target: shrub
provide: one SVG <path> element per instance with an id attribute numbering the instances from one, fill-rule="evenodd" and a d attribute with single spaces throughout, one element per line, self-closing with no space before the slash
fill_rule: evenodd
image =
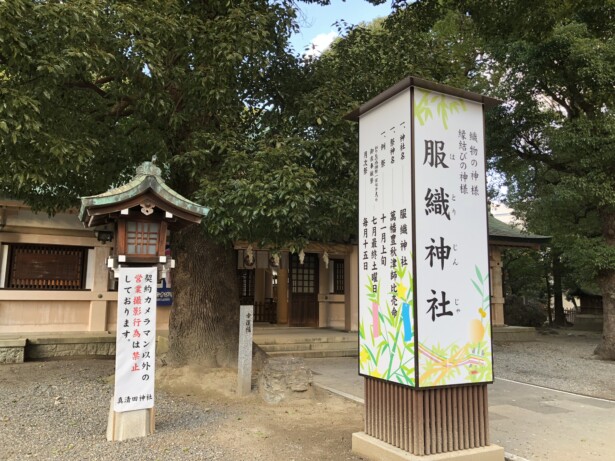
<path id="1" fill-rule="evenodd" d="M 511 296 L 506 298 L 504 308 L 505 324 L 512 326 L 541 327 L 546 322 L 547 318 L 544 308 L 539 302 L 532 300 L 525 301 L 522 297 L 517 297 Z"/>

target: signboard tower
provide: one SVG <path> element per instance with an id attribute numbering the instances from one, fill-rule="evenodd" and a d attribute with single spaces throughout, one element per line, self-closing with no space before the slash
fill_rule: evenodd
<path id="1" fill-rule="evenodd" d="M 414 459 L 450 453 L 453 460 L 462 451 L 474 460 L 503 460 L 503 449 L 490 444 L 488 428 L 487 384 L 493 382 L 485 161 L 484 108 L 498 104 L 494 99 L 409 76 L 350 114 L 349 119 L 359 121 L 359 373 L 365 377 L 365 432 L 353 435 L 353 450 L 387 460 L 384 450 L 395 447 Z"/>

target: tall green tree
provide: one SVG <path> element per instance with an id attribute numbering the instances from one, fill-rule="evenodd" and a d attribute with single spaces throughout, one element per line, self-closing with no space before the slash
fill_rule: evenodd
<path id="1" fill-rule="evenodd" d="M 177 263 L 175 271 L 175 303 L 170 322 L 170 360 L 179 363 L 193 361 L 216 366 L 232 365 L 236 351 L 239 300 L 235 272 L 236 262 L 232 242 L 238 238 L 281 246 L 300 247 L 310 240 L 346 237 L 354 222 L 352 195 L 345 201 L 339 188 L 354 185 L 354 168 L 349 167 L 345 142 L 331 138 L 327 145 L 318 142 L 320 121 L 301 97 L 308 75 L 288 48 L 289 35 L 296 29 L 296 4 L 290 0 L 231 0 L 186 1 L 88 0 L 56 1 L 8 0 L 0 5 L 0 193 L 24 200 L 36 209 L 53 213 L 76 205 L 80 196 L 101 192 L 130 178 L 136 165 L 156 155 L 170 185 L 183 194 L 212 208 L 203 225 L 174 234 L 172 244 Z"/>
<path id="2" fill-rule="evenodd" d="M 494 168 L 506 174 L 510 204 L 523 215 L 531 230 L 553 236 L 554 247 L 566 265 L 574 269 L 579 278 L 597 279 L 602 291 L 604 307 L 604 328 L 602 341 L 595 352 L 602 358 L 615 360 L 615 124 L 613 83 L 615 78 L 615 1 L 586 2 L 573 0 L 533 2 L 527 0 L 482 2 L 469 0 L 448 3 L 452 7 L 468 15 L 482 39 L 494 93 L 507 102 L 489 120 L 488 126 L 491 137 L 488 142 Z"/>

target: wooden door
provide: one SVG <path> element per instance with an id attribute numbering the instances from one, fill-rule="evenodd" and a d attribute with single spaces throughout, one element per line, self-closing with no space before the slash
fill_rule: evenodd
<path id="1" fill-rule="evenodd" d="M 319 262 L 317 254 L 305 254 L 304 264 L 300 264 L 298 255 L 292 254 L 290 258 L 290 269 L 289 274 L 291 295 L 290 304 L 289 326 L 318 327 L 319 321 L 318 289 L 319 281 L 319 275 L 318 270 Z"/>

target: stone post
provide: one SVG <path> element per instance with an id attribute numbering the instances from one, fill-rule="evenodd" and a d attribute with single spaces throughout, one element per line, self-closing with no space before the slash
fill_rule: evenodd
<path id="1" fill-rule="evenodd" d="M 493 326 L 504 326 L 504 303 L 505 301 L 503 293 L 502 278 L 502 262 L 501 251 L 499 247 L 490 246 L 489 251 L 490 256 L 491 288 L 491 303 L 493 319 Z"/>
<path id="2" fill-rule="evenodd" d="M 241 396 L 249 395 L 251 391 L 252 369 L 252 352 L 253 330 L 253 305 L 241 305 L 240 310 L 239 335 L 238 372 L 238 377 L 237 394 Z"/>

